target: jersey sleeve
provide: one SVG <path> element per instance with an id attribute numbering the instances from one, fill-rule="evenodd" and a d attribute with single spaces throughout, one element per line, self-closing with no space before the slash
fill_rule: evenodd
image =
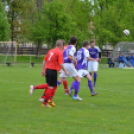
<path id="1" fill-rule="evenodd" d="M 69 52 L 69 55 L 74 56 L 76 52 L 76 48 L 73 46 Z"/>
<path id="2" fill-rule="evenodd" d="M 48 54 L 44 57 L 44 61 L 47 61 Z"/>
<path id="3" fill-rule="evenodd" d="M 86 58 L 89 57 L 90 57 L 89 52 L 90 51 L 86 50 L 85 49 L 84 54 Z"/>
<path id="4" fill-rule="evenodd" d="M 59 50 L 58 57 L 58 62 L 59 66 L 61 64 L 63 64 L 63 52 L 62 51 L 60 52 Z"/>

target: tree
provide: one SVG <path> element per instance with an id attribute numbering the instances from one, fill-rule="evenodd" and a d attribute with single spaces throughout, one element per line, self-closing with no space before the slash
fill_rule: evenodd
<path id="1" fill-rule="evenodd" d="M 51 47 L 54 47 L 54 45 L 57 39 L 63 39 L 68 40 L 70 37 L 71 28 L 74 24 L 75 25 L 71 19 L 71 18 L 67 12 L 66 14 L 65 7 L 64 3 L 59 1 L 60 0 L 56 0 L 54 1 L 50 1 L 52 2 L 46 1 L 44 2 L 44 6 L 42 8 L 41 12 L 37 13 L 36 12 L 35 20 L 36 20 L 30 27 L 29 25 L 30 30 L 30 34 L 31 32 L 29 39 L 36 43 L 37 43 L 38 39 L 40 39 L 41 45 L 44 41 L 45 42 L 51 45 Z M 39 19 L 38 20 L 38 15 L 41 18 Z"/>
<path id="2" fill-rule="evenodd" d="M 8 13 L 7 11 L 8 22 L 10 23 L 11 37 L 12 44 L 11 49 L 11 54 L 13 54 L 13 42 L 15 41 L 19 43 L 21 43 L 24 39 L 25 41 L 24 35 L 26 34 L 27 30 L 24 28 L 26 24 L 25 21 L 26 18 L 28 13 L 29 13 L 28 11 L 29 5 L 31 6 L 29 1 L 25 0 L 21 1 L 23 0 L 5 0 L 5 1 L 7 4 L 9 8 Z M 32 3 L 33 0 L 31 0 Z"/>
<path id="3" fill-rule="evenodd" d="M 133 34 L 134 29 L 133 26 L 134 14 L 132 9 L 134 9 L 134 3 L 130 0 L 123 0 L 122 2 L 113 0 L 114 1 L 108 0 L 99 0 L 94 2 L 94 13 L 93 20 L 95 28 L 93 31 L 95 35 L 97 43 L 102 45 L 107 43 L 109 42 L 113 44 L 114 46 L 117 42 L 122 41 L 133 41 L 134 39 L 134 32 Z M 123 34 L 123 30 L 125 29 L 129 29 L 131 32 L 130 36 L 126 37 Z"/>
<path id="4" fill-rule="evenodd" d="M 71 28 L 73 29 L 71 35 L 76 35 L 78 38 L 78 46 L 81 47 L 83 41 L 86 40 L 90 40 L 92 36 L 91 32 L 90 21 L 92 21 L 92 16 L 91 14 L 92 10 L 92 6 L 90 1 L 88 0 L 67 0 L 66 5 L 67 5 L 66 9 L 69 14 L 70 12 L 70 15 L 75 24 L 75 27 Z"/>
<path id="5" fill-rule="evenodd" d="M 5 7 L 4 3 L 0 2 L 0 41 L 7 41 L 9 38 L 9 26 L 11 25 L 8 24 L 7 15 L 5 11 Z"/>

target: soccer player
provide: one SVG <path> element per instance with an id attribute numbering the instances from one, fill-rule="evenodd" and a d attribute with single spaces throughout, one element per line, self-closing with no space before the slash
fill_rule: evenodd
<path id="1" fill-rule="evenodd" d="M 63 48 L 63 44 L 62 40 L 58 40 L 56 43 L 56 48 L 53 49 L 48 52 L 44 59 L 43 64 L 42 76 L 46 76 L 46 82 L 48 85 L 48 87 L 45 93 L 44 101 L 42 105 L 42 107 L 46 107 L 47 108 L 52 107 L 49 105 L 55 106 L 54 102 L 48 100 L 51 100 L 50 96 L 54 96 L 55 92 L 57 88 L 57 71 L 61 68 L 63 69 L 66 75 L 68 75 L 68 73 L 66 69 L 64 68 L 63 61 L 63 51 L 62 53 Z M 30 94 L 31 96 L 34 90 L 34 88 L 30 88 Z"/>
<path id="2" fill-rule="evenodd" d="M 69 72 L 69 76 L 74 78 L 75 79 L 75 83 L 74 83 L 76 91 L 79 90 L 80 84 L 80 78 L 76 69 L 75 70 L 75 65 L 77 65 L 77 61 L 75 57 L 76 52 L 76 48 L 75 47 L 77 43 L 77 37 L 73 36 L 74 37 L 71 37 L 70 41 L 70 45 L 66 48 L 68 49 L 65 49 L 63 53 L 64 61 L 64 65 L 65 69 Z M 59 86 L 68 75 L 66 75 L 64 71 L 63 69 L 60 75 L 59 81 L 57 82 L 58 86 Z M 75 96 L 75 100 L 82 100 L 82 98 L 80 98 L 77 94 L 76 92 Z"/>
<path id="3" fill-rule="evenodd" d="M 94 59 L 100 58 L 99 59 L 100 63 L 101 61 L 101 49 L 100 51 L 99 47 L 95 46 L 95 42 L 96 41 L 92 40 L 90 41 L 90 45 L 88 49 L 90 57 Z M 92 72 L 94 72 L 94 86 L 96 86 L 97 73 L 98 69 L 98 65 L 99 65 L 98 61 L 88 61 L 88 70 L 91 76 L 92 76 Z"/>
<path id="4" fill-rule="evenodd" d="M 88 47 L 89 49 L 89 43 L 90 42 L 86 41 L 83 43 L 83 47 L 77 51 L 77 65 L 76 67 L 78 71 L 78 73 L 81 79 L 84 77 L 88 79 L 88 86 L 91 92 L 91 95 L 94 96 L 98 94 L 93 91 L 92 79 L 90 75 L 87 70 L 88 64 L 88 60 L 93 61 L 98 61 L 98 58 L 95 59 L 90 57 L 89 54 Z M 75 95 L 76 94 L 78 93 L 78 90 L 76 90 L 75 87 L 75 82 L 77 81 L 74 81 L 71 86 L 70 90 L 69 91 L 70 96 L 72 96 L 72 88 L 73 90 L 74 88 L 75 90 L 75 94 L 74 94 L 73 99 L 75 99 Z"/>
<path id="5" fill-rule="evenodd" d="M 65 93 L 64 91 L 64 95 L 68 95 L 68 83 L 66 78 L 64 78 L 63 82 Z M 64 47 L 63 53 L 65 50 L 66 49 L 67 49 L 70 44 L 70 40 L 68 43 L 69 44 L 65 46 L 65 41 L 63 40 L 62 39 Z"/>
<path id="6" fill-rule="evenodd" d="M 32 84 L 30 88 L 34 88 L 34 90 L 39 89 L 45 89 L 44 93 L 39 99 L 40 102 L 44 102 L 45 94 L 47 90 L 48 86 L 48 84 L 40 84 L 42 85 L 34 86 Z M 63 82 L 65 93 L 63 94 L 68 95 L 68 83 L 66 79 L 66 77 L 63 81 Z M 69 42 L 67 46 L 65 46 L 65 40 L 62 39 L 63 43 L 63 52 L 69 45 Z M 51 101 L 52 99 L 52 98 L 55 96 L 51 96 Z M 60 71 L 59 70 L 59 72 L 60 72 Z"/>

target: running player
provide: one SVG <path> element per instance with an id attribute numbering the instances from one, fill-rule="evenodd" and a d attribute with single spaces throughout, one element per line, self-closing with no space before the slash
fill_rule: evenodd
<path id="1" fill-rule="evenodd" d="M 95 93 L 93 90 L 92 79 L 90 75 L 87 70 L 88 64 L 88 60 L 93 61 L 98 61 L 98 58 L 96 59 L 90 57 L 89 54 L 88 47 L 89 49 L 89 43 L 90 42 L 86 41 L 83 43 L 83 47 L 77 51 L 77 65 L 76 67 L 78 71 L 78 73 L 81 79 L 84 77 L 88 79 L 88 85 L 91 92 L 91 95 L 94 96 L 98 93 Z M 74 81 L 71 86 L 71 87 L 69 91 L 70 96 L 72 96 L 72 89 L 75 89 L 75 93 L 73 97 L 73 99 L 77 99 L 75 98 L 75 94 L 77 94 L 79 90 L 76 90 L 75 87 L 75 82 L 77 81 Z"/>
<path id="2" fill-rule="evenodd" d="M 46 82 L 48 85 L 48 87 L 45 93 L 44 101 L 42 105 L 42 107 L 46 107 L 48 108 L 51 106 L 49 105 L 55 106 L 54 102 L 48 100 L 51 100 L 50 96 L 54 96 L 55 92 L 57 88 L 57 71 L 61 68 L 63 69 L 66 75 L 68 75 L 68 73 L 66 69 L 64 68 L 63 61 L 63 52 L 60 50 L 63 50 L 63 44 L 62 40 L 58 40 L 56 43 L 56 48 L 53 49 L 49 51 L 44 59 L 43 64 L 42 76 L 46 76 Z M 32 94 L 34 90 L 35 89 L 31 87 L 30 90 L 30 95 L 32 95 Z"/>
<path id="3" fill-rule="evenodd" d="M 77 61 L 75 57 L 76 52 L 76 48 L 75 47 L 77 43 L 77 37 L 73 36 L 74 37 L 71 37 L 70 41 L 70 45 L 66 48 L 68 49 L 65 49 L 63 53 L 64 59 L 64 65 L 65 69 L 69 72 L 69 76 L 74 78 L 76 80 L 74 84 L 75 85 L 75 89 L 78 90 L 80 85 L 80 78 L 76 69 L 75 70 L 75 65 L 77 65 Z M 58 87 L 68 75 L 67 76 L 63 70 L 62 69 L 62 74 L 61 72 L 60 76 L 58 83 L 57 81 Z M 78 100 L 82 100 L 82 98 L 80 98 L 76 93 L 75 95 L 75 99 Z"/>
<path id="4" fill-rule="evenodd" d="M 63 82 L 65 93 L 64 91 L 64 95 L 68 95 L 68 83 L 66 78 L 64 78 Z M 65 46 L 65 41 L 63 40 L 62 39 L 64 47 L 63 53 L 65 49 L 67 49 L 70 44 L 70 40 L 68 43 L 69 44 Z"/>
<path id="5" fill-rule="evenodd" d="M 101 62 L 101 52 L 99 48 L 100 47 L 95 46 L 95 42 L 96 41 L 92 40 L 90 41 L 90 45 L 88 49 L 90 57 L 94 59 L 97 59 L 99 56 L 99 62 Z M 91 76 L 92 76 L 92 72 L 94 72 L 94 86 L 96 86 L 97 73 L 98 69 L 98 65 L 99 65 L 98 61 L 88 61 L 88 70 Z"/>
<path id="6" fill-rule="evenodd" d="M 34 88 L 34 90 L 39 89 L 45 89 L 44 93 L 43 94 L 39 99 L 40 102 L 43 102 L 45 97 L 45 94 L 47 90 L 48 86 L 48 84 L 40 84 L 42 85 L 34 86 L 32 84 L 30 88 Z M 68 83 L 66 79 L 66 77 L 63 82 L 65 93 L 63 94 L 68 95 Z M 67 46 L 65 46 L 65 40 L 62 39 L 63 43 L 63 47 L 64 47 L 63 51 L 69 46 L 69 42 Z M 53 97 L 51 95 L 51 101 Z M 60 72 L 60 71 L 59 70 L 59 72 Z"/>

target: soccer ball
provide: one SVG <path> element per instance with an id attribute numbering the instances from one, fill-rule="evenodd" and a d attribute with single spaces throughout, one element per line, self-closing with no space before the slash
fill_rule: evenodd
<path id="1" fill-rule="evenodd" d="M 124 35 L 127 36 L 131 33 L 130 32 L 128 29 L 125 29 L 123 32 Z"/>

